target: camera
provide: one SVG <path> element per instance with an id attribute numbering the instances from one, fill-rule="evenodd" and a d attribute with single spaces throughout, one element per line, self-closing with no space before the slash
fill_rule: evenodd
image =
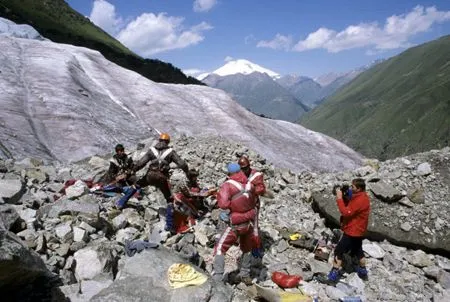
<path id="1" fill-rule="evenodd" d="M 336 195 L 337 188 L 338 189 L 340 189 L 342 193 L 343 198 L 345 203 L 348 203 L 351 198 L 352 194 L 352 191 L 349 185 L 345 184 L 340 184 L 342 185 L 335 185 L 332 190 L 333 195 L 337 196 Z"/>

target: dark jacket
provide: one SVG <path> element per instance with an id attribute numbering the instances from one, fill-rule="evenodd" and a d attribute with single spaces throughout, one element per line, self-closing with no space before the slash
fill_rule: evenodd
<path id="1" fill-rule="evenodd" d="M 106 184 L 110 183 L 115 180 L 115 179 L 118 175 L 123 174 L 131 175 L 131 174 L 133 167 L 133 162 L 132 158 L 125 154 L 122 158 L 118 157 L 118 156 L 116 153 L 110 161 L 110 165 L 108 170 L 105 174 L 100 180 L 99 182 L 106 183 Z"/>
<path id="2" fill-rule="evenodd" d="M 170 163 L 174 163 L 188 175 L 188 166 L 186 162 L 176 153 L 176 151 L 169 147 L 167 143 L 163 141 L 159 141 L 155 146 L 151 148 L 143 157 L 136 162 L 134 166 L 134 170 L 137 171 L 141 169 L 149 162 L 150 162 L 149 168 L 147 174 L 153 171 L 159 171 L 168 177 L 169 175 Z"/>

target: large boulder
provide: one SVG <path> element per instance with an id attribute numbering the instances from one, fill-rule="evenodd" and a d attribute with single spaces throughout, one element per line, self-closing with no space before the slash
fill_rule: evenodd
<path id="1" fill-rule="evenodd" d="M 392 205 L 386 204 L 380 201 L 375 198 L 371 198 L 371 206 L 372 210 L 369 219 L 368 231 L 366 237 L 369 239 L 378 241 L 386 239 L 392 243 L 415 249 L 420 249 L 424 251 L 446 255 L 450 255 L 450 229 L 446 229 L 441 232 L 435 232 L 428 234 L 416 229 L 412 228 L 406 231 L 401 228 L 402 220 L 396 216 L 397 208 Z M 321 193 L 313 193 L 313 207 L 330 222 L 334 227 L 339 227 L 340 214 L 334 196 L 328 195 Z M 391 218 L 385 216 L 381 216 L 380 213 L 385 213 L 390 212 Z"/>
<path id="2" fill-rule="evenodd" d="M 23 242 L 14 234 L 5 230 L 0 230 L 0 293 L 14 296 L 17 301 L 22 301 L 22 298 L 32 295 L 35 297 L 41 294 L 49 293 L 49 289 L 57 284 L 57 278 L 49 271 L 41 258 L 36 252 L 29 250 Z"/>
<path id="3" fill-rule="evenodd" d="M 6 204 L 1 205 L 0 203 L 0 229 L 5 229 L 16 233 L 17 232 L 21 231 L 24 227 L 22 224 L 23 221 L 20 216 L 12 205 Z"/>
<path id="4" fill-rule="evenodd" d="M 142 252 L 134 256 L 125 259 L 123 267 L 119 272 L 119 276 L 112 285 L 102 291 L 93 297 L 90 301 L 100 302 L 107 301 L 183 301 L 187 302 L 208 301 L 231 301 L 232 297 L 232 290 L 221 283 L 217 283 L 210 278 L 203 284 L 198 286 L 192 286 L 175 289 L 171 288 L 168 282 L 167 275 L 168 268 L 175 263 L 187 263 L 185 260 L 165 249 L 150 249 Z"/>
<path id="5" fill-rule="evenodd" d="M 72 200 L 67 199 L 63 200 L 59 200 L 53 203 L 45 205 L 38 210 L 38 216 L 41 220 L 45 214 L 48 218 L 56 218 L 62 215 L 70 214 L 72 215 L 83 214 L 91 216 L 98 216 L 99 212 L 99 207 L 97 203 L 80 200 Z"/>
<path id="6" fill-rule="evenodd" d="M 25 188 L 24 184 L 20 178 L 13 178 L 11 179 L 0 179 L 0 198 L 2 198 L 4 202 L 14 204 L 18 201 L 19 201 L 25 191 L 24 188 Z"/>

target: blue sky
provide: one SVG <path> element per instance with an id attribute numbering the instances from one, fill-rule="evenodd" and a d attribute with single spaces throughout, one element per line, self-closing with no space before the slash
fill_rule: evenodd
<path id="1" fill-rule="evenodd" d="M 135 52 L 144 57 L 154 58 L 169 62 L 186 72 L 195 75 L 202 72 L 210 72 L 225 64 L 230 59 L 246 59 L 281 74 L 295 74 L 313 77 L 330 72 L 341 72 L 365 65 L 376 59 L 390 57 L 410 47 L 450 33 L 450 1 L 378 0 L 342 0 L 316 1 L 298 0 L 113 0 L 68 0 L 69 5 L 90 19 Z"/>

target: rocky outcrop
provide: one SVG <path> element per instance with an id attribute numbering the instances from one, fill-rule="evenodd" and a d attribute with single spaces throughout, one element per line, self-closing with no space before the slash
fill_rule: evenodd
<path id="1" fill-rule="evenodd" d="M 450 169 L 450 149 L 446 148 L 441 151 L 433 151 L 388 161 L 381 163 L 377 171 L 369 169 L 359 169 L 350 173 L 338 174 L 326 177 L 328 188 L 324 185 L 322 191 L 313 194 L 314 206 L 333 226 L 338 226 L 340 215 L 336 206 L 335 197 L 330 194 L 332 183 L 331 176 L 335 181 L 350 183 L 352 178 L 361 177 L 367 179 L 367 191 L 371 197 L 371 213 L 368 231 L 368 237 L 374 240 L 382 240 L 386 239 L 393 243 L 415 249 L 419 249 L 448 256 L 450 255 L 450 229 L 447 217 L 450 213 L 448 205 L 450 195 L 448 177 Z"/>
<path id="2" fill-rule="evenodd" d="M 450 262 L 446 254 L 426 243 L 411 245 L 403 242 L 364 240 L 363 247 L 367 255 L 370 278 L 370 287 L 353 273 L 344 275 L 344 281 L 332 288 L 314 280 L 316 274 L 327 273 L 332 263 L 314 259 L 309 242 L 324 235 L 333 236 L 332 223 L 337 223 L 338 216 L 336 204 L 330 191 L 333 185 L 349 181 L 355 177 L 364 177 L 368 182 L 368 192 L 372 194 L 371 184 L 382 181 L 390 187 L 391 192 L 400 192 L 401 200 L 392 200 L 390 192 L 376 193 L 384 199 L 372 196 L 372 220 L 383 227 L 374 239 L 381 240 L 396 228 L 398 232 L 419 234 L 428 238 L 427 227 L 433 236 L 442 236 L 442 243 L 449 227 L 447 214 L 449 148 L 438 150 L 385 162 L 368 161 L 366 165 L 355 170 L 332 174 L 322 174 L 310 172 L 295 173 L 290 170 L 277 168 L 260 155 L 244 146 L 212 138 L 207 140 L 182 137 L 172 140 L 180 156 L 200 171 L 199 182 L 204 187 L 219 186 L 225 179 L 226 162 L 234 161 L 243 153 L 248 154 L 255 169 L 263 171 L 269 192 L 261 200 L 260 225 L 264 246 L 263 258 L 254 260 L 252 271 L 255 283 L 278 292 L 278 286 L 271 281 L 271 274 L 276 271 L 303 276 L 300 289 L 307 295 L 318 295 L 320 300 L 331 300 L 350 295 L 358 295 L 369 301 L 384 300 L 427 300 L 444 301 L 450 294 L 449 284 Z M 54 300 L 87 301 L 101 301 L 118 297 L 122 300 L 151 300 L 247 301 L 251 299 L 244 284 L 233 286 L 213 283 L 210 279 L 202 286 L 174 289 L 167 286 L 167 267 L 176 262 L 189 263 L 205 275 L 210 274 L 218 217 L 214 199 L 208 197 L 206 204 L 212 209 L 189 233 L 172 236 L 164 230 L 166 201 L 160 192 L 151 187 L 145 189 L 141 200 L 132 197 L 127 208 L 119 212 L 112 206 L 119 196 L 111 197 L 95 194 L 81 185 L 83 189 L 69 198 L 61 193 L 66 180 L 71 179 L 96 181 L 108 167 L 108 162 L 97 157 L 71 164 L 47 164 L 31 159 L 19 162 L 5 161 L 6 172 L 0 172 L 0 179 L 18 178 L 24 186 L 23 193 L 14 204 L 0 204 L 0 226 L 15 233 L 16 243 L 20 241 L 21 251 L 35 255 L 48 271 L 56 275 L 63 285 L 53 290 Z M 126 255 L 124 245 L 135 239 L 159 242 L 159 249 L 140 252 L 131 257 Z M 240 248 L 233 246 L 226 255 L 227 280 L 232 283 L 241 255 Z M 186 181 L 184 173 L 174 168 L 171 179 L 174 192 Z M 154 141 L 142 141 L 138 150 L 128 150 L 133 158 L 139 158 Z M 295 232 L 308 240 L 291 241 L 288 235 Z M 47 296 L 51 294 L 50 287 L 40 286 Z M 37 168 L 46 175 L 27 172 Z M 431 172 L 425 169 L 422 163 L 429 163 Z M 320 205 L 320 214 L 312 209 Z M 43 284 L 38 277 L 33 284 Z M 139 177 L 145 174 L 143 170 L 138 172 Z"/>

